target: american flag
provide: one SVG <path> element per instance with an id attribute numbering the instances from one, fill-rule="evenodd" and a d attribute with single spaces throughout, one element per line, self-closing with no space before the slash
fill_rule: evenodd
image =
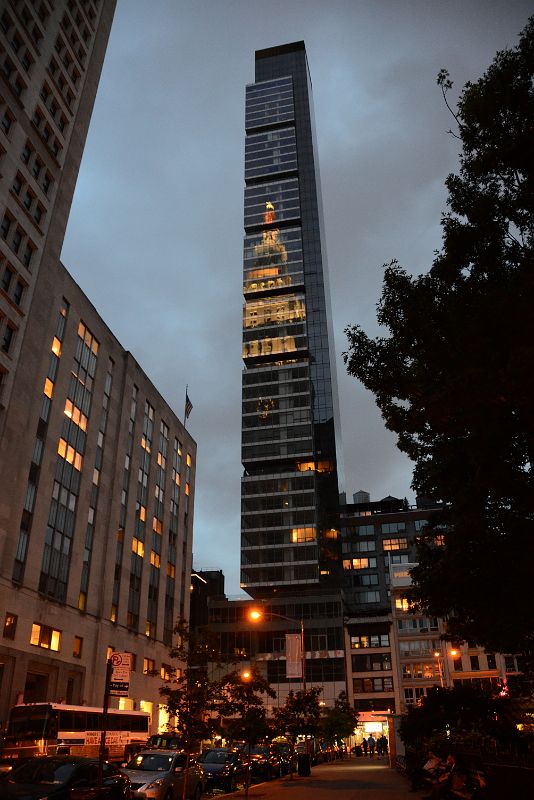
<path id="1" fill-rule="evenodd" d="M 185 419 L 187 420 L 193 408 L 193 405 L 186 391 L 185 410 Z"/>

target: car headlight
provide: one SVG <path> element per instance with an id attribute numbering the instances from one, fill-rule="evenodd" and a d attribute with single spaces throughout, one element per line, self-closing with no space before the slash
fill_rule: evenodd
<path id="1" fill-rule="evenodd" d="M 155 780 L 146 786 L 147 789 L 156 788 L 163 785 L 164 784 L 166 779 L 162 777 Z"/>

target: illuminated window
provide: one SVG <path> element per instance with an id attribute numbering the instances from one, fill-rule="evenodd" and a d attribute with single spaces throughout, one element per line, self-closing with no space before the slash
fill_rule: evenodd
<path id="1" fill-rule="evenodd" d="M 144 658 L 143 661 L 143 674 L 147 675 L 154 672 L 155 670 L 155 663 L 154 659 L 148 658 Z"/>
<path id="2" fill-rule="evenodd" d="M 410 609 L 410 605 L 409 601 L 405 598 L 396 598 L 395 601 L 395 608 L 404 612 L 408 612 Z"/>
<path id="3" fill-rule="evenodd" d="M 168 577 L 174 578 L 175 576 L 175 567 L 172 563 L 168 562 L 167 561 L 166 573 Z"/>
<path id="4" fill-rule="evenodd" d="M 151 552 L 150 563 L 158 569 L 160 568 L 160 555 L 156 552 L 153 549 Z"/>
<path id="5" fill-rule="evenodd" d="M 86 610 L 86 605 L 87 597 L 85 592 L 81 591 L 79 594 L 78 606 L 79 610 L 84 611 Z"/>
<path id="6" fill-rule="evenodd" d="M 48 378 L 45 379 L 44 389 L 44 393 L 47 397 L 52 398 L 54 385 L 52 381 Z"/>
<path id="7" fill-rule="evenodd" d="M 314 462 L 298 462 L 296 466 L 298 471 L 315 471 L 315 466 Z"/>
<path id="8" fill-rule="evenodd" d="M 189 483 L 186 483 L 185 486 L 185 494 L 188 496 L 190 492 L 189 487 Z"/>
<path id="9" fill-rule="evenodd" d="M 37 646 L 57 652 L 60 650 L 61 636 L 61 631 L 52 628 L 44 625 L 33 623 L 32 628 L 30 642 L 31 645 Z"/>
<path id="10" fill-rule="evenodd" d="M 56 356 L 60 357 L 61 355 L 61 344 L 60 340 L 56 337 L 54 337 L 52 345 L 52 351 Z"/>
<path id="11" fill-rule="evenodd" d="M 189 452 L 186 456 L 186 463 L 189 468 L 192 464 L 191 454 L 190 456 Z"/>
<path id="12" fill-rule="evenodd" d="M 146 507 L 144 506 L 140 506 L 139 511 L 139 516 L 140 520 L 144 522 L 146 519 Z"/>
<path id="13" fill-rule="evenodd" d="M 146 712 L 150 715 L 150 720 L 152 720 L 153 707 L 153 703 L 148 701 L 141 700 L 140 703 L 140 710 Z"/>
<path id="14" fill-rule="evenodd" d="M 305 527 L 301 528 L 293 528 L 291 535 L 293 543 L 297 543 L 311 541 L 315 541 L 316 537 L 316 533 L 314 527 Z"/>
<path id="15" fill-rule="evenodd" d="M 337 540 L 339 533 L 337 530 L 332 528 L 332 529 L 326 531 L 325 534 L 325 538 L 330 539 Z"/>
<path id="16" fill-rule="evenodd" d="M 169 665 L 165 664 L 162 664 L 160 670 L 160 676 L 162 680 L 166 681 L 170 681 L 171 679 L 172 673 L 172 669 Z"/>
<path id="17" fill-rule="evenodd" d="M 134 699 L 125 697 L 119 697 L 119 710 L 123 710 L 132 711 L 134 710 Z"/>
<path id="18" fill-rule="evenodd" d="M 132 543 L 132 552 L 133 552 L 142 558 L 144 557 L 144 543 L 140 540 L 133 536 Z"/>
<path id="19" fill-rule="evenodd" d="M 115 622 L 113 623 L 117 622 L 117 616 L 118 610 L 116 605 L 112 605 L 111 608 L 110 617 L 110 621 Z"/>
<path id="20" fill-rule="evenodd" d="M 18 617 L 14 614 L 7 612 L 5 618 L 3 632 L 3 637 L 7 639 L 14 640 L 16 631 Z"/>
<path id="21" fill-rule="evenodd" d="M 73 657 L 81 658 L 83 645 L 83 638 L 75 635 L 73 645 Z"/>
<path id="22" fill-rule="evenodd" d="M 383 549 L 386 551 L 405 549 L 407 549 L 407 541 L 406 537 L 397 537 L 399 538 L 383 539 Z"/>
<path id="23" fill-rule="evenodd" d="M 162 522 L 155 517 L 153 519 L 153 526 L 152 524 L 153 529 L 156 533 L 161 534 L 162 530 Z"/>

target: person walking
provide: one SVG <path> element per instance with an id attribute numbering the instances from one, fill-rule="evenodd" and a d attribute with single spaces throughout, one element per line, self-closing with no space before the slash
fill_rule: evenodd
<path id="1" fill-rule="evenodd" d="M 374 757 L 374 755 L 376 745 L 376 741 L 371 733 L 367 741 L 368 742 L 370 759 Z"/>
<path id="2" fill-rule="evenodd" d="M 368 752 L 368 742 L 366 738 L 364 737 L 362 740 L 362 744 L 364 757 L 366 757 Z"/>

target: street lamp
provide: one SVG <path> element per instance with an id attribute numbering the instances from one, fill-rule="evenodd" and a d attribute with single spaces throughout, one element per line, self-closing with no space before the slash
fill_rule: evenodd
<path id="1" fill-rule="evenodd" d="M 443 654 L 439 651 L 434 651 L 433 654 L 437 661 L 441 688 L 445 687 L 444 686 L 444 672 L 445 660 L 447 653 Z M 458 650 L 454 648 L 449 651 L 448 655 L 454 658 L 458 655 Z"/>
<path id="2" fill-rule="evenodd" d="M 300 626 L 301 671 L 302 677 L 302 685 L 303 695 L 306 691 L 306 679 L 305 675 L 306 659 L 304 633 L 304 621 L 301 616 L 300 620 L 292 618 L 270 611 L 265 612 L 260 609 L 252 609 L 248 615 L 249 619 L 253 622 L 260 622 L 266 615 L 271 618 L 276 618 L 290 622 Z"/>

